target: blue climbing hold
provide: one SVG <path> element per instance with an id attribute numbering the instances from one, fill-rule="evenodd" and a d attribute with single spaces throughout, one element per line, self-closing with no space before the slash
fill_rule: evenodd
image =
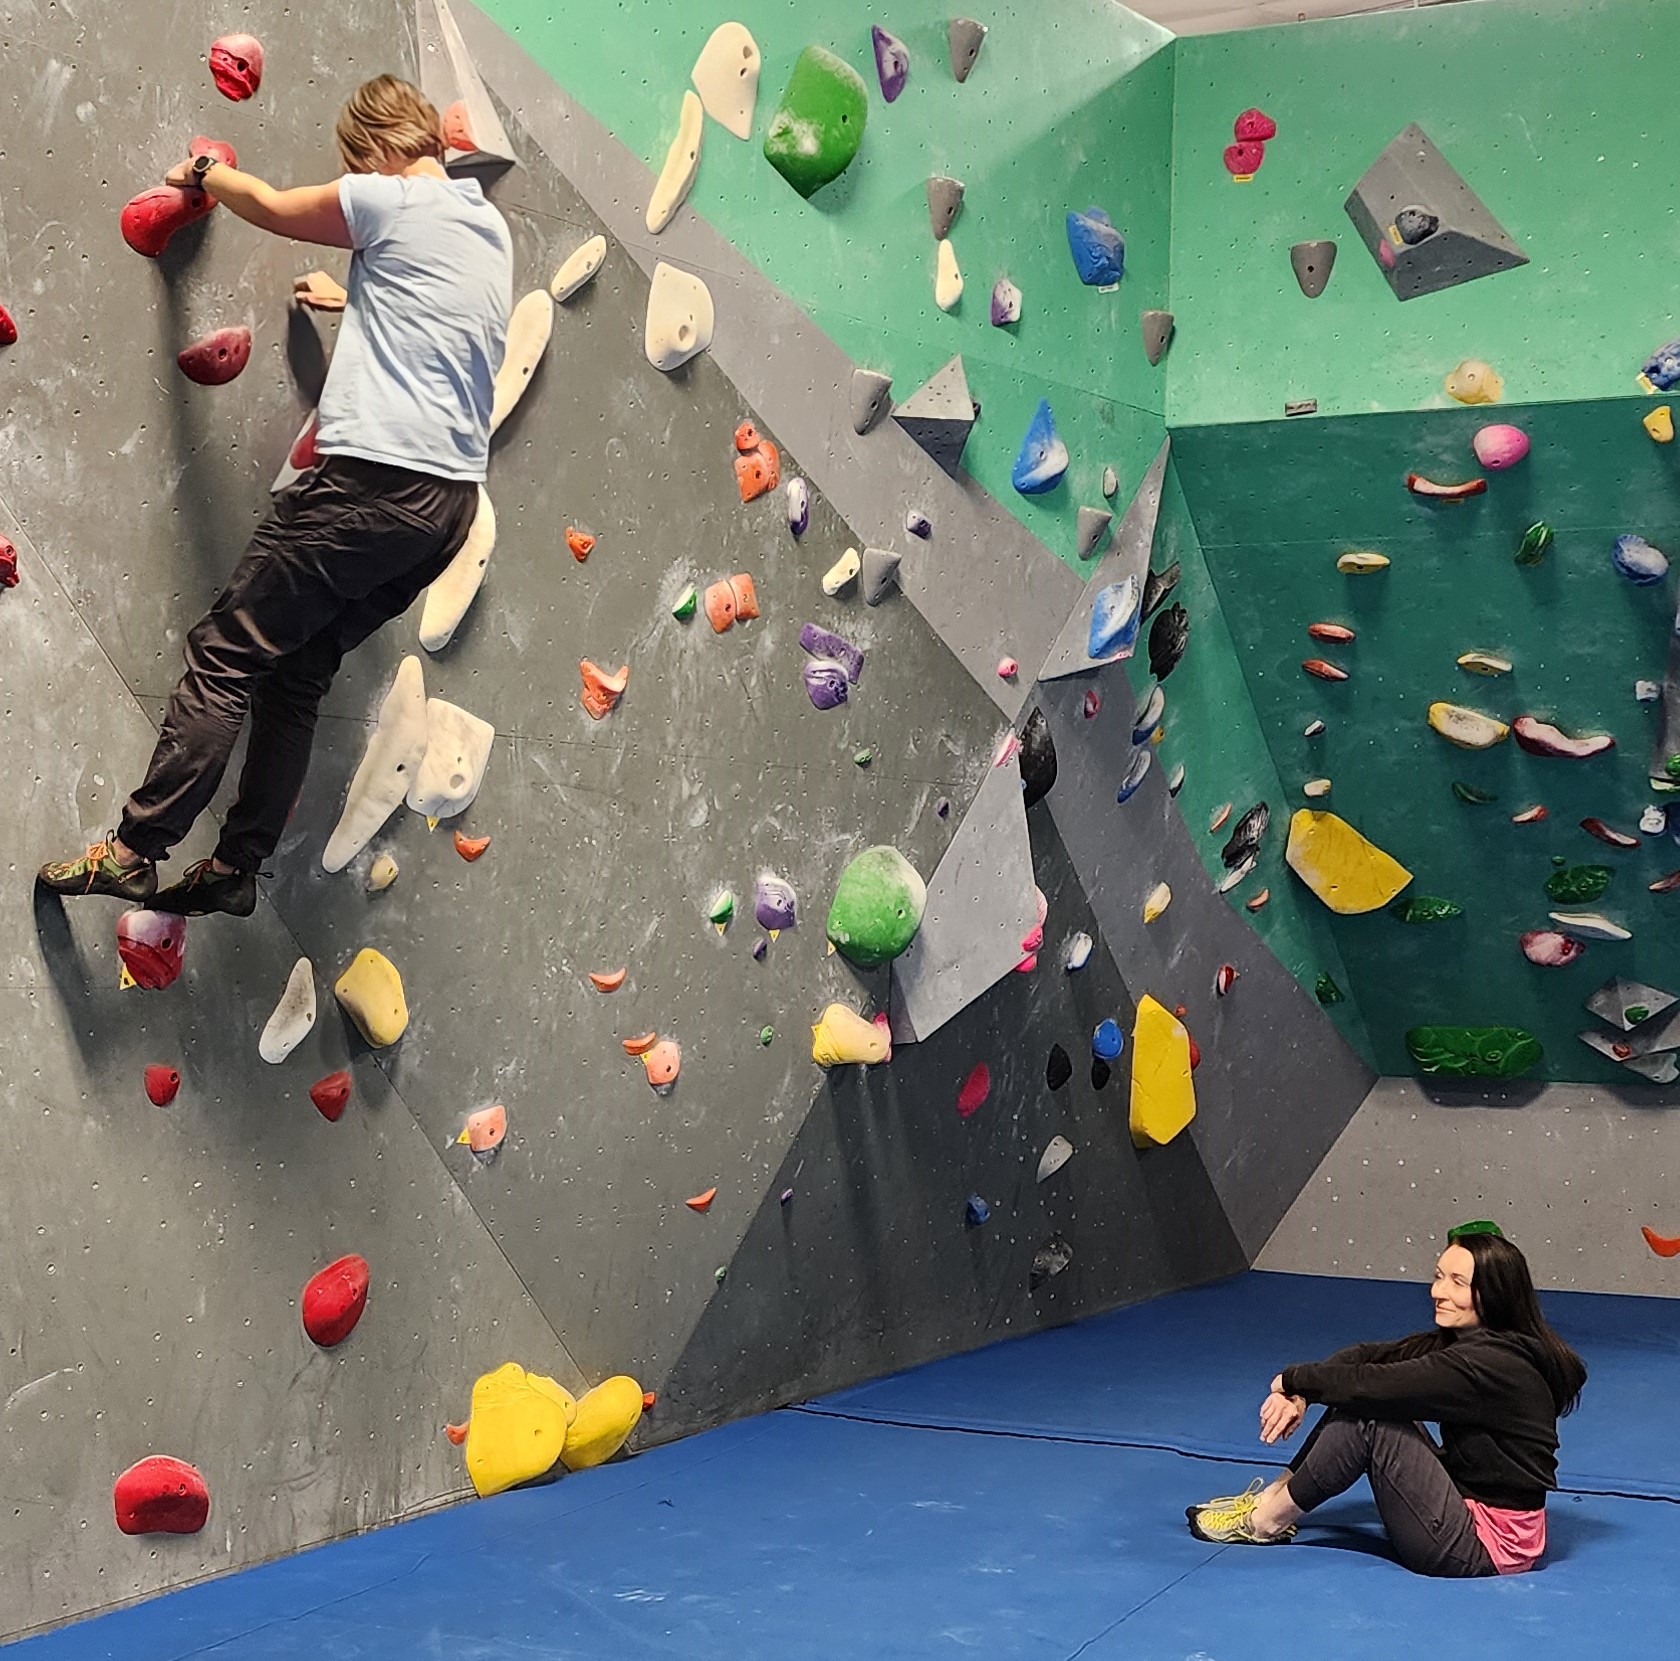
<path id="1" fill-rule="evenodd" d="M 1642 367 L 1642 375 L 1659 391 L 1667 391 L 1680 384 L 1680 338 L 1662 346 L 1647 359 Z"/>
<path id="2" fill-rule="evenodd" d="M 966 1203 L 966 1219 L 969 1226 L 981 1226 L 989 1221 L 990 1211 L 988 1202 L 978 1194 L 971 1194 Z"/>
<path id="3" fill-rule="evenodd" d="M 1061 480 L 1069 464 L 1069 452 L 1056 431 L 1052 410 L 1047 400 L 1040 400 L 1012 469 L 1012 483 L 1017 492 L 1027 495 L 1042 494 L 1054 488 Z"/>
<path id="4" fill-rule="evenodd" d="M 1154 748 L 1147 743 L 1134 748 L 1127 768 L 1117 793 L 1116 802 L 1122 805 L 1139 789 L 1151 767 Z"/>
<path id="5" fill-rule="evenodd" d="M 1093 602 L 1088 635 L 1087 656 L 1094 660 L 1106 659 L 1135 647 L 1141 620 L 1141 596 L 1136 577 L 1128 575 L 1122 582 L 1106 586 L 1097 593 Z"/>
<path id="6" fill-rule="evenodd" d="M 1071 254 L 1082 282 L 1091 286 L 1107 286 L 1118 284 L 1124 274 L 1125 240 L 1102 209 L 1092 206 L 1083 213 L 1069 212 L 1066 217 L 1067 235 Z"/>
<path id="7" fill-rule="evenodd" d="M 1626 534 L 1616 538 L 1612 557 L 1616 568 L 1621 575 L 1636 586 L 1646 586 L 1661 582 L 1668 570 L 1669 561 L 1662 552 L 1637 535 Z"/>
<path id="8" fill-rule="evenodd" d="M 1092 1052 L 1095 1059 L 1106 1062 L 1114 1061 L 1121 1053 L 1124 1041 L 1122 1032 L 1116 1021 L 1107 1017 L 1095 1028 L 1092 1040 Z"/>

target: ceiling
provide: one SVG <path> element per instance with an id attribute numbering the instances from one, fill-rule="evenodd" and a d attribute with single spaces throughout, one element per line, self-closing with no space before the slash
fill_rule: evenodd
<path id="1" fill-rule="evenodd" d="M 1124 0 L 1129 8 L 1172 30 L 1176 35 L 1195 35 L 1372 12 L 1411 10 L 1421 5 L 1450 4 L 1453 0 Z"/>

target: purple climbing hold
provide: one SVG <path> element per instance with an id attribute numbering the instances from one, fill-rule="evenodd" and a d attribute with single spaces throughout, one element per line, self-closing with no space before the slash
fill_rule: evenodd
<path id="1" fill-rule="evenodd" d="M 906 532 L 926 541 L 931 535 L 932 527 L 930 517 L 919 509 L 912 508 L 906 511 L 904 522 Z"/>
<path id="2" fill-rule="evenodd" d="M 1022 305 L 1022 292 L 1008 277 L 999 277 L 994 285 L 990 300 L 990 321 L 994 327 L 1006 327 L 1020 321 Z"/>
<path id="3" fill-rule="evenodd" d="M 755 894 L 755 917 L 759 925 L 772 933 L 795 926 L 797 909 L 795 890 L 786 880 L 766 871 L 758 877 Z"/>
<path id="4" fill-rule="evenodd" d="M 942 820 L 948 818 L 951 810 L 950 798 L 940 797 L 935 805 L 935 814 Z"/>
<path id="5" fill-rule="evenodd" d="M 883 99 L 890 105 L 900 96 L 907 82 L 910 66 L 910 56 L 907 48 L 903 42 L 879 26 L 872 26 L 871 33 L 874 56 Z"/>
<path id="6" fill-rule="evenodd" d="M 840 636 L 815 624 L 808 623 L 801 628 L 800 644 L 805 651 L 815 657 L 831 660 L 842 664 L 852 685 L 859 684 L 864 660 L 864 652 Z"/>
<path id="7" fill-rule="evenodd" d="M 803 478 L 796 477 L 789 480 L 785 487 L 786 516 L 790 531 L 796 537 L 803 535 L 809 524 L 810 514 L 809 488 Z"/>
<path id="8" fill-rule="evenodd" d="M 760 936 L 754 943 L 751 954 L 756 961 L 764 961 L 767 955 L 768 943 L 766 937 Z"/>
<path id="9" fill-rule="evenodd" d="M 844 665 L 829 658 L 816 658 L 807 662 L 803 671 L 805 685 L 813 706 L 819 710 L 826 711 L 836 708 L 847 701 L 849 688 L 848 676 Z"/>

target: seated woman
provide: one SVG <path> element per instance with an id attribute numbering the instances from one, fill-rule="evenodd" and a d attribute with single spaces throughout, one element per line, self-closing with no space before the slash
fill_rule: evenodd
<path id="1" fill-rule="evenodd" d="M 1304 1515 L 1367 1475 L 1389 1540 L 1404 1567 L 1431 1576 L 1470 1577 L 1521 1572 L 1533 1566 L 1546 1548 L 1545 1495 L 1556 1486 L 1557 1419 L 1577 1406 L 1587 1368 L 1545 1322 L 1524 1255 L 1490 1222 L 1473 1222 L 1451 1230 L 1432 1283 L 1436 1330 L 1393 1342 L 1352 1346 L 1319 1363 L 1296 1364 L 1277 1376 L 1260 1411 L 1261 1439 L 1269 1444 L 1294 1435 L 1310 1403 L 1328 1408 L 1281 1479 L 1186 1509 L 1192 1533 L 1210 1543 L 1287 1544 Z M 1442 1441 L 1438 1448 L 1418 1421 L 1438 1422 Z"/>

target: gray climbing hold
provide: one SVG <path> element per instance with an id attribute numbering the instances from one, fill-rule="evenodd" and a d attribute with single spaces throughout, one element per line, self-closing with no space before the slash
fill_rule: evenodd
<path id="1" fill-rule="evenodd" d="M 854 431 L 861 436 L 868 432 L 889 404 L 889 393 L 892 382 L 891 377 L 880 372 L 863 368 L 854 368 L 851 385 L 851 414 Z"/>
<path id="2" fill-rule="evenodd" d="M 894 411 L 894 419 L 943 470 L 956 476 L 966 442 L 978 413 L 967 384 L 961 355 L 954 357 Z"/>
<path id="3" fill-rule="evenodd" d="M 936 241 L 946 238 L 963 204 L 964 186 L 961 182 L 945 176 L 935 175 L 927 179 L 926 190 L 929 215 L 932 231 Z"/>
<path id="4" fill-rule="evenodd" d="M 1077 544 L 1078 556 L 1082 559 L 1091 557 L 1098 552 L 1106 538 L 1112 519 L 1111 513 L 1106 510 L 1082 506 L 1078 509 L 1077 528 Z"/>
<path id="5" fill-rule="evenodd" d="M 1172 312 L 1163 310 L 1144 310 L 1141 314 L 1140 321 L 1145 353 L 1148 363 L 1152 366 L 1158 365 L 1164 356 L 1174 331 L 1174 316 Z"/>
<path id="6" fill-rule="evenodd" d="M 1291 266 L 1302 292 L 1307 298 L 1315 299 L 1323 293 L 1330 279 L 1337 252 L 1337 244 L 1331 238 L 1298 243 L 1292 246 L 1290 253 Z"/>
<path id="7" fill-rule="evenodd" d="M 860 591 L 866 603 L 872 606 L 879 604 L 896 582 L 901 557 L 896 551 L 866 547 L 862 556 Z"/>
<path id="8" fill-rule="evenodd" d="M 948 23 L 948 39 L 951 67 L 954 78 L 960 84 L 966 81 L 974 66 L 987 32 L 986 26 L 967 18 L 951 18 Z"/>

